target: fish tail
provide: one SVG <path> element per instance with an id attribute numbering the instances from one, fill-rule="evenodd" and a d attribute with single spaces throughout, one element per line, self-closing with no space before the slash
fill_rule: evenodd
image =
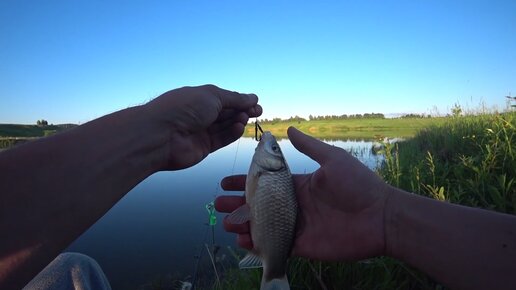
<path id="1" fill-rule="evenodd" d="M 267 281 L 262 277 L 262 280 L 260 290 L 290 290 L 289 282 L 288 281 L 286 275 L 281 278 L 277 278 Z"/>

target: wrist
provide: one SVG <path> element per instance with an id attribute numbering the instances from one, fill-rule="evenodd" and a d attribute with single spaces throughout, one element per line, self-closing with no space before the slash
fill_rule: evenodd
<path id="1" fill-rule="evenodd" d="M 396 257 L 397 255 L 396 251 L 399 238 L 399 217 L 400 209 L 403 208 L 403 201 L 405 193 L 399 189 L 389 185 L 386 190 L 386 197 L 384 209 L 384 255 L 391 257 Z"/>
<path id="2" fill-rule="evenodd" d="M 136 138 L 139 142 L 139 147 L 142 153 L 143 158 L 142 162 L 149 170 L 151 174 L 164 169 L 167 165 L 169 153 L 169 145 L 171 137 L 174 133 L 174 128 L 170 126 L 170 124 L 165 121 L 155 117 L 153 112 L 149 109 L 147 105 L 142 105 L 133 108 L 135 116 L 134 120 L 139 120 L 134 125 L 138 131 Z"/>
<path id="3" fill-rule="evenodd" d="M 169 133 L 161 128 L 159 122 L 153 118 L 145 105 L 141 105 L 122 110 L 114 114 L 113 123 L 117 128 L 108 131 L 117 134 L 121 142 L 119 146 L 125 147 L 119 151 L 124 154 L 129 166 L 137 168 L 147 176 L 152 174 L 160 170 L 165 162 L 166 150 L 166 141 Z"/>

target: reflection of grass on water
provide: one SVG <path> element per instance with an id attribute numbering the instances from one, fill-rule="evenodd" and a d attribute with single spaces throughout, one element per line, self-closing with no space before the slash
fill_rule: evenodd
<path id="1" fill-rule="evenodd" d="M 501 114 L 486 114 L 453 118 L 449 118 L 444 122 L 433 124 L 418 132 L 415 137 L 392 145 L 387 143 L 381 153 L 386 157 L 378 173 L 389 183 L 411 192 L 444 201 L 489 209 L 512 214 L 516 212 L 516 115 L 516 112 Z M 391 258 L 381 257 L 365 261 L 332 263 L 312 261 L 300 258 L 293 258 L 289 263 L 288 276 L 292 289 L 445 289 L 443 287 L 421 272 Z M 260 269 L 243 271 L 232 269 L 226 273 L 220 289 L 259 289 L 261 274 Z"/>

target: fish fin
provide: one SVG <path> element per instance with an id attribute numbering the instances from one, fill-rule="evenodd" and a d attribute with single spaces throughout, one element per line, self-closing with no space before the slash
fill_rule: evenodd
<path id="1" fill-rule="evenodd" d="M 251 253 L 248 253 L 239 263 L 239 268 L 242 269 L 258 268 L 262 267 L 262 263 L 261 259 L 257 256 Z"/>
<path id="2" fill-rule="evenodd" d="M 265 281 L 265 280 L 262 276 L 262 280 L 260 290 L 290 290 L 289 282 L 288 281 L 286 276 L 285 274 L 282 278 L 278 278 L 272 279 L 269 281 Z"/>
<path id="3" fill-rule="evenodd" d="M 228 221 L 233 224 L 242 224 L 250 220 L 250 208 L 248 204 L 244 204 L 231 213 L 228 217 Z"/>

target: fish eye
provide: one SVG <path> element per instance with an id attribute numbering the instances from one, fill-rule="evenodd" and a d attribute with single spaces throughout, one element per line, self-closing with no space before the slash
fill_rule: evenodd
<path id="1" fill-rule="evenodd" d="M 276 145 L 272 145 L 271 148 L 274 152 L 278 152 L 279 151 L 279 147 Z"/>

